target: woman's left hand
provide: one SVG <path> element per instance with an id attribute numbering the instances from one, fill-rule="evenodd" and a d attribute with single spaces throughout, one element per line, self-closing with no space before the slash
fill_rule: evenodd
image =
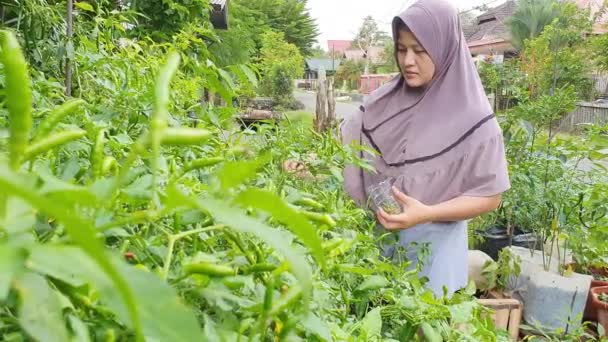
<path id="1" fill-rule="evenodd" d="M 401 203 L 404 208 L 404 213 L 393 215 L 388 214 L 381 209 L 377 213 L 377 217 L 380 223 L 388 230 L 405 230 L 420 224 L 427 223 L 432 221 L 432 209 L 430 206 L 426 205 L 415 199 L 406 195 L 394 187 L 392 189 L 396 199 Z"/>

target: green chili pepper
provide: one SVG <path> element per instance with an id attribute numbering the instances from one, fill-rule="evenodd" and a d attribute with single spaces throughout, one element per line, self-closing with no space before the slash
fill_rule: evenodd
<path id="1" fill-rule="evenodd" d="M 295 204 L 309 207 L 315 209 L 321 210 L 325 207 L 323 205 L 314 200 L 313 199 L 304 197 L 304 198 L 299 199 L 294 202 Z"/>
<path id="2" fill-rule="evenodd" d="M 267 314 L 272 308 L 273 299 L 274 291 L 274 286 L 275 282 L 274 278 L 270 278 L 267 283 L 264 298 L 263 309 L 265 314 Z"/>
<path id="3" fill-rule="evenodd" d="M 325 252 L 331 251 L 341 245 L 344 241 L 342 238 L 336 238 L 322 243 L 322 247 Z"/>
<path id="4" fill-rule="evenodd" d="M 11 31 L 0 31 L 0 42 L 1 50 L 0 61 L 4 64 L 4 69 L 6 88 L 6 105 L 8 109 L 10 121 L 9 129 L 10 131 L 9 152 L 10 160 L 10 166 L 14 171 L 19 168 L 27 146 L 32 125 L 32 98 L 26 60 L 19 46 L 16 36 Z"/>
<path id="5" fill-rule="evenodd" d="M 87 102 L 81 99 L 71 99 L 63 104 L 54 108 L 52 112 L 48 114 L 45 118 L 38 126 L 33 137 L 33 141 L 35 141 L 45 137 L 52 132 L 53 129 L 66 117 L 71 114 L 77 109 L 81 106 Z"/>
<path id="6" fill-rule="evenodd" d="M 276 265 L 263 263 L 244 267 L 240 269 L 240 273 L 244 274 L 261 273 L 266 272 L 270 272 L 274 271 L 277 267 Z"/>
<path id="7" fill-rule="evenodd" d="M 223 157 L 213 157 L 209 158 L 205 158 L 193 160 L 189 162 L 185 165 L 183 169 L 183 173 L 186 173 L 195 169 L 198 169 L 207 167 L 219 164 L 225 160 Z"/>
<path id="8" fill-rule="evenodd" d="M 105 138 L 105 130 L 101 129 L 97 134 L 94 145 L 93 145 L 90 157 L 91 161 L 91 165 L 93 177 L 93 179 L 98 179 L 104 174 L 103 171 L 104 156 Z"/>
<path id="9" fill-rule="evenodd" d="M 213 136 L 212 132 L 204 129 L 186 128 L 167 128 L 161 138 L 161 143 L 165 145 L 195 145 L 203 143 Z"/>
<path id="10" fill-rule="evenodd" d="M 199 262 L 197 263 L 188 264 L 184 266 L 184 272 L 186 275 L 199 274 L 211 276 L 216 277 L 223 277 L 236 275 L 236 270 L 228 266 L 215 264 L 204 262 Z"/>
<path id="11" fill-rule="evenodd" d="M 115 172 L 118 170 L 118 166 L 117 162 L 115 158 L 111 156 L 106 156 L 103 161 L 101 175 L 106 175 L 110 170 L 114 170 Z"/>
<path id="12" fill-rule="evenodd" d="M 322 214 L 306 211 L 300 211 L 303 215 L 307 217 L 309 220 L 328 225 L 330 227 L 334 228 L 337 224 L 333 218 L 330 215 L 326 214 Z"/>
<path id="13" fill-rule="evenodd" d="M 69 142 L 76 140 L 85 136 L 87 132 L 81 129 L 72 129 L 53 134 L 43 139 L 36 142 L 27 148 L 24 154 L 24 160 L 29 160 L 39 155 L 55 148 Z"/>

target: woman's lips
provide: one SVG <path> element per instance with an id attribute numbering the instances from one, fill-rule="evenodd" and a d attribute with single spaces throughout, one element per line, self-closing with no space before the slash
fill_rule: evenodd
<path id="1" fill-rule="evenodd" d="M 412 72 L 406 71 L 406 78 L 414 78 L 418 76 L 418 73 L 416 72 Z"/>

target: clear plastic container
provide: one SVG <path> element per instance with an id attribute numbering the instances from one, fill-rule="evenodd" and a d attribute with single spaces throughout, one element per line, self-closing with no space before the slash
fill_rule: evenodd
<path id="1" fill-rule="evenodd" d="M 403 212 L 403 209 L 401 205 L 395 198 L 393 194 L 392 187 L 394 181 L 391 177 L 375 185 L 373 185 L 368 188 L 369 198 L 370 203 L 374 211 L 378 211 L 381 207 L 387 214 L 394 215 L 399 214 Z"/>

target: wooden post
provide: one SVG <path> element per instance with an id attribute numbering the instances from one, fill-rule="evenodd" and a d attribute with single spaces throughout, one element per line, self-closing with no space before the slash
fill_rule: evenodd
<path id="1" fill-rule="evenodd" d="M 316 113 L 314 123 L 315 130 L 318 132 L 322 132 L 324 129 L 324 124 L 326 120 L 327 112 L 327 102 L 326 79 L 326 73 L 324 69 L 320 68 L 318 72 L 317 86 L 316 109 Z"/>
<path id="2" fill-rule="evenodd" d="M 73 39 L 73 0 L 67 0 L 67 5 L 66 28 L 67 44 L 72 44 L 73 42 L 72 37 Z M 66 54 L 65 69 L 65 96 L 71 96 L 72 80 L 72 71 L 71 58 L 68 51 Z"/>
<path id="3" fill-rule="evenodd" d="M 314 122 L 314 127 L 316 131 L 320 133 L 332 128 L 336 120 L 336 116 L 335 111 L 336 105 L 334 91 L 334 81 L 333 77 L 327 78 L 326 73 L 324 69 L 320 69 L 319 73 L 317 89 L 317 93 L 316 114 Z"/>
<path id="4" fill-rule="evenodd" d="M 327 78 L 327 99 L 328 107 L 327 120 L 324 129 L 332 128 L 336 120 L 336 115 L 335 111 L 336 107 L 335 95 L 334 86 L 334 77 Z"/>

